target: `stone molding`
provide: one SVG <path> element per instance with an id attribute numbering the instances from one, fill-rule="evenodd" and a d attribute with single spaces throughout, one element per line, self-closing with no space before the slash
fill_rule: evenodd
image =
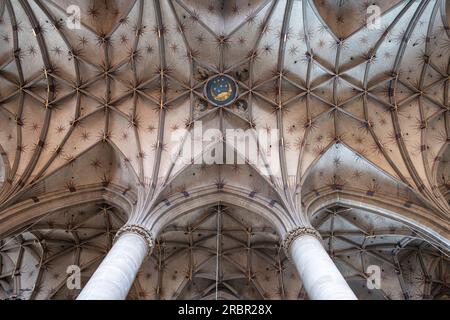
<path id="1" fill-rule="evenodd" d="M 117 232 L 114 239 L 115 242 L 121 235 L 128 233 L 132 233 L 137 235 L 141 237 L 146 243 L 148 247 L 148 251 L 150 252 L 154 245 L 154 239 L 152 233 L 147 229 L 146 228 L 139 225 L 125 225 L 117 231 Z"/>
<path id="2" fill-rule="evenodd" d="M 289 256 L 289 250 L 291 245 L 293 241 L 299 237 L 306 235 L 308 235 L 312 236 L 316 238 L 320 241 L 322 241 L 322 238 L 319 232 L 315 229 L 311 227 L 296 227 L 288 232 L 283 241 L 282 244 L 287 256 Z"/>

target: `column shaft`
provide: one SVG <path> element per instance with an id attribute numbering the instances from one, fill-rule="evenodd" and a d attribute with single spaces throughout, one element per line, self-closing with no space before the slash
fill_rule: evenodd
<path id="1" fill-rule="evenodd" d="M 315 300 L 356 300 L 356 297 L 339 271 L 319 240 L 315 236 L 304 234 L 294 239 L 289 247 L 289 252 L 302 280 L 306 291 L 310 299 Z"/>
<path id="2" fill-rule="evenodd" d="M 125 300 L 134 281 L 138 271 L 147 254 L 149 249 L 148 244 L 143 237 L 133 233 L 123 233 L 116 241 L 110 251 L 90 279 L 76 300 Z"/>

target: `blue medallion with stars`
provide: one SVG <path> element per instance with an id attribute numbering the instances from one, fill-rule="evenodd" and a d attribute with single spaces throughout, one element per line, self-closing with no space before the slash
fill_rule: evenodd
<path id="1" fill-rule="evenodd" d="M 208 100 L 212 104 L 216 106 L 227 106 L 234 102 L 238 95 L 237 85 L 235 81 L 229 76 L 225 75 L 219 75 L 211 78 L 207 83 L 205 87 L 205 95 Z"/>

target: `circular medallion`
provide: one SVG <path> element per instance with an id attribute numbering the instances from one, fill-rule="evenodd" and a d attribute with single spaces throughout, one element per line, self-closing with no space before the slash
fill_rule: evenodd
<path id="1" fill-rule="evenodd" d="M 238 87 L 234 79 L 227 75 L 216 75 L 209 79 L 205 85 L 204 94 L 210 103 L 214 105 L 219 107 L 223 106 L 227 106 L 233 103 L 236 99 L 238 95 Z"/>

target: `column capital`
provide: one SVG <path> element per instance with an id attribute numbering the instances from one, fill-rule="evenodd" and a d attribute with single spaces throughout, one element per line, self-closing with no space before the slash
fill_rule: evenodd
<path id="1" fill-rule="evenodd" d="M 291 230 L 286 234 L 282 243 L 282 245 L 287 255 L 289 256 L 289 249 L 293 241 L 299 237 L 306 235 L 308 235 L 312 236 L 316 238 L 320 241 L 322 241 L 322 238 L 320 234 L 317 230 L 312 227 L 308 227 L 300 226 Z"/>
<path id="2" fill-rule="evenodd" d="M 125 225 L 118 230 L 115 236 L 114 241 L 115 241 L 122 235 L 126 233 L 132 233 L 137 235 L 141 237 L 146 243 L 148 247 L 148 251 L 150 252 L 154 245 L 154 239 L 152 234 L 149 230 L 144 227 L 139 225 L 134 224 L 132 225 Z"/>

